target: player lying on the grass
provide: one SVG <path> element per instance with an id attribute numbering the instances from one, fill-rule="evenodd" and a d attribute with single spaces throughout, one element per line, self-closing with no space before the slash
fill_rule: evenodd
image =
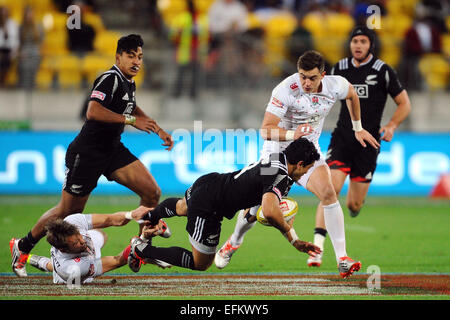
<path id="1" fill-rule="evenodd" d="M 119 212 L 112 214 L 74 214 L 65 218 L 51 221 L 46 225 L 47 235 L 47 240 L 52 246 L 51 251 L 51 258 L 35 255 L 30 255 L 28 259 L 29 264 L 43 271 L 53 272 L 53 282 L 59 284 L 80 280 L 79 284 L 92 282 L 94 278 L 107 272 L 118 268 L 126 264 L 130 250 L 130 244 L 116 256 L 101 256 L 101 249 L 107 241 L 107 235 L 100 229 L 112 226 L 124 226 L 132 219 L 138 221 L 148 212 L 149 208 L 142 206 L 130 212 Z M 147 238 L 158 235 L 165 237 L 170 236 L 170 231 L 164 221 L 160 220 L 153 226 L 144 226 L 143 233 Z"/>
<path id="2" fill-rule="evenodd" d="M 135 273 L 139 270 L 142 260 L 148 258 L 160 260 L 175 266 L 203 271 L 209 268 L 214 260 L 216 249 L 220 239 L 221 223 L 223 218 L 232 219 L 238 210 L 251 207 L 261 203 L 264 215 L 270 224 L 277 228 L 292 245 L 298 250 L 313 256 L 320 253 L 320 249 L 312 244 L 299 239 L 293 227 L 286 222 L 280 209 L 279 204 L 283 196 L 287 195 L 293 183 L 309 170 L 320 157 L 313 143 L 303 138 L 299 138 L 290 144 L 283 153 L 273 153 L 266 161 L 262 160 L 250 165 L 239 171 L 224 174 L 212 173 L 200 177 L 186 192 L 184 198 L 168 198 L 162 202 L 142 219 L 149 220 L 152 226 L 162 218 L 166 218 L 174 216 L 187 216 L 187 222 L 186 229 L 189 235 L 192 251 L 179 247 L 173 247 L 165 248 L 153 246 L 150 242 L 144 242 L 138 237 L 132 239 L 129 266 Z"/>

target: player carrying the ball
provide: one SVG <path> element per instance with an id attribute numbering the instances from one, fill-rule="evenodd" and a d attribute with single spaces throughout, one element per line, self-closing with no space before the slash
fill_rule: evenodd
<path id="1" fill-rule="evenodd" d="M 367 131 L 363 129 L 360 114 L 360 105 L 358 96 L 353 86 L 344 78 L 340 76 L 325 76 L 325 61 L 322 55 L 316 51 L 307 51 L 299 59 L 297 65 L 298 72 L 288 77 L 275 87 L 267 107 L 261 128 L 261 135 L 265 140 L 261 154 L 262 159 L 266 157 L 271 153 L 283 151 L 291 141 L 300 137 L 304 137 L 313 143 L 320 153 L 318 141 L 321 134 L 325 118 L 335 103 L 339 100 L 346 100 L 353 128 L 355 140 L 360 143 L 363 147 L 367 147 L 366 142 L 373 148 L 377 149 L 379 145 L 378 141 Z M 343 212 L 332 184 L 330 170 L 322 155 L 300 179 L 295 179 L 296 183 L 302 186 L 317 196 L 324 210 L 324 220 L 334 248 L 339 271 L 342 277 L 346 278 L 361 268 L 361 263 L 352 259 L 347 256 Z M 233 233 L 216 255 L 215 263 L 218 268 L 224 268 L 230 261 L 232 255 L 242 243 L 245 233 L 252 228 L 255 223 L 255 216 L 259 206 L 255 206 L 249 210 L 243 219 L 238 219 Z"/>
<path id="2" fill-rule="evenodd" d="M 302 137 L 292 142 L 282 153 L 274 153 L 269 156 L 238 171 L 223 174 L 211 173 L 200 177 L 186 192 L 184 198 L 169 198 L 163 201 L 142 220 L 150 220 L 150 225 L 155 225 L 160 219 L 176 216 L 187 216 L 187 222 L 186 229 L 189 235 L 192 251 L 179 247 L 157 247 L 136 237 L 132 239 L 129 265 L 132 270 L 137 272 L 144 261 L 149 258 L 165 262 L 171 265 L 202 271 L 207 270 L 213 262 L 220 237 L 222 218 L 232 219 L 238 210 L 261 204 L 264 215 L 268 222 L 280 231 L 288 241 L 298 250 L 313 256 L 321 252 L 319 248 L 311 243 L 300 240 L 292 226 L 286 222 L 279 205 L 283 197 L 287 195 L 293 183 L 299 179 L 319 160 L 320 156 L 313 143 Z"/>

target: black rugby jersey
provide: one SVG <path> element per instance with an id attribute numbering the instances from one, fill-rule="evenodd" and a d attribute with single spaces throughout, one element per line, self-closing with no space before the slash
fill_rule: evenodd
<path id="1" fill-rule="evenodd" d="M 135 92 L 136 88 L 134 81 L 128 80 L 123 74 L 118 67 L 114 65 L 110 70 L 105 72 L 94 81 L 93 88 L 90 94 L 89 101 L 96 101 L 109 110 L 119 114 L 132 114 L 136 106 Z M 80 132 L 74 141 L 74 145 L 85 147 L 93 146 L 100 149 L 110 149 L 118 144 L 125 125 L 122 123 L 108 123 L 92 120 L 86 120 Z"/>
<path id="2" fill-rule="evenodd" d="M 218 212 L 226 218 L 231 219 L 238 210 L 252 207 L 261 203 L 263 195 L 268 192 L 275 193 L 281 202 L 282 197 L 287 195 L 294 181 L 288 175 L 287 159 L 284 153 L 272 153 L 268 159 L 263 159 L 246 167 L 241 170 L 229 173 L 218 175 L 216 187 L 217 187 L 216 199 L 218 207 Z"/>
<path id="3" fill-rule="evenodd" d="M 361 119 L 363 128 L 370 132 L 375 138 L 379 139 L 380 135 L 379 133 L 380 125 L 388 94 L 393 98 L 403 91 L 403 88 L 396 73 L 391 67 L 381 60 L 374 57 L 364 65 L 357 67 L 353 65 L 351 56 L 339 61 L 331 70 L 331 74 L 340 75 L 347 79 L 353 86 L 359 97 L 361 108 Z M 345 100 L 342 100 L 339 118 L 335 131 L 353 135 L 351 119 L 349 113 Z"/>

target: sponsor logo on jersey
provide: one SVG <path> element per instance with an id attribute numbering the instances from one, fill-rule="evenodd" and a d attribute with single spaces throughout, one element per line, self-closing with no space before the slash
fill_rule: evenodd
<path id="1" fill-rule="evenodd" d="M 317 105 L 319 101 L 318 97 L 317 96 L 313 96 L 312 99 L 312 101 L 313 105 Z"/>
<path id="2" fill-rule="evenodd" d="M 290 87 L 293 91 L 294 90 L 298 89 L 298 87 L 297 83 L 294 83 L 290 85 Z"/>
<path id="3" fill-rule="evenodd" d="M 125 93 L 125 94 L 122 98 L 122 100 L 124 100 L 128 101 L 129 99 L 129 97 L 127 93 Z"/>
<path id="4" fill-rule="evenodd" d="M 368 85 L 376 85 L 378 82 L 375 80 L 373 79 L 376 79 L 377 75 L 371 74 L 366 77 L 365 83 Z"/>
<path id="5" fill-rule="evenodd" d="M 75 262 L 79 263 L 81 260 L 79 257 L 77 257 L 73 259 Z"/>
<path id="6" fill-rule="evenodd" d="M 368 86 L 367 84 L 353 84 L 353 86 L 359 98 L 367 98 L 369 97 Z"/>
<path id="7" fill-rule="evenodd" d="M 91 98 L 96 98 L 103 101 L 105 99 L 106 95 L 105 93 L 98 91 L 94 90 L 96 91 L 92 91 L 91 96 Z"/>
<path id="8" fill-rule="evenodd" d="M 271 103 L 277 107 L 282 108 L 283 108 L 284 104 L 279 100 L 277 98 L 273 97 Z"/>

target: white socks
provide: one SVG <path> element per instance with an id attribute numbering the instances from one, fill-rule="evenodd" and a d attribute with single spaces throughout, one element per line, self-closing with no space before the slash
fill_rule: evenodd
<path id="1" fill-rule="evenodd" d="M 326 237 L 321 234 L 317 233 L 315 233 L 314 236 L 314 244 L 320 248 L 323 253 L 324 248 L 324 244 Z"/>
<path id="2" fill-rule="evenodd" d="M 324 206 L 323 207 L 324 211 L 324 215 L 325 225 L 328 233 L 332 242 L 336 256 L 336 259 L 339 263 L 339 258 L 347 255 L 346 251 L 345 232 L 344 217 L 342 209 L 339 202 Z"/>
<path id="3" fill-rule="evenodd" d="M 255 225 L 256 221 L 251 223 L 249 223 L 246 218 L 245 220 L 244 213 L 243 215 L 244 209 L 239 211 L 234 231 L 230 238 L 231 245 L 234 246 L 239 246 L 242 244 L 245 234 Z M 250 212 L 251 214 L 256 212 L 260 206 L 256 206 L 252 208 L 251 207 Z M 253 209 L 256 208 L 256 210 Z"/>

